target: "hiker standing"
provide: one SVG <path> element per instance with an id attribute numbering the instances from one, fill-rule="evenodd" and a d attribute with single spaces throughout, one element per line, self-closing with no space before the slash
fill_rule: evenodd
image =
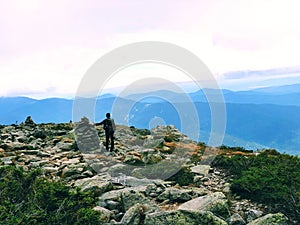
<path id="1" fill-rule="evenodd" d="M 108 152 L 109 148 L 109 142 L 111 143 L 111 147 L 110 151 L 113 151 L 114 149 L 114 132 L 116 128 L 114 121 L 111 117 L 110 113 L 106 113 L 106 119 L 99 123 L 94 124 L 97 125 L 103 125 L 104 131 L 105 129 L 106 143 L 106 149 Z"/>

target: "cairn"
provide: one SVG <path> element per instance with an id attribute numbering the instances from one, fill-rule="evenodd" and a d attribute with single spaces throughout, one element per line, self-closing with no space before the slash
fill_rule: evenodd
<path id="1" fill-rule="evenodd" d="M 94 124 L 90 123 L 88 118 L 87 117 L 83 117 L 79 122 L 75 124 L 75 128 L 74 131 L 76 136 L 76 140 L 78 147 L 81 152 L 88 152 L 100 150 L 100 141 L 95 127 Z"/>

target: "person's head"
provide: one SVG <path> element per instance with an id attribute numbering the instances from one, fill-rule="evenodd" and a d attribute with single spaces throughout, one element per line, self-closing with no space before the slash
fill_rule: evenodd
<path id="1" fill-rule="evenodd" d="M 110 113 L 106 113 L 106 117 L 109 118 L 110 118 Z"/>

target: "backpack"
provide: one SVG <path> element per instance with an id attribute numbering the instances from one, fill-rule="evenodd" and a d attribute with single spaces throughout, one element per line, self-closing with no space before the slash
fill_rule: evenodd
<path id="1" fill-rule="evenodd" d="M 113 132 L 115 128 L 114 127 L 114 121 L 111 120 L 113 119 L 106 119 L 105 126 L 104 124 L 104 129 L 110 132 Z"/>

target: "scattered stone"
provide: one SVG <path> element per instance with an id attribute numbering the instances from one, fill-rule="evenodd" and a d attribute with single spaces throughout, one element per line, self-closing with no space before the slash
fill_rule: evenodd
<path id="1" fill-rule="evenodd" d="M 173 126 L 159 126 L 150 131 L 130 128 L 123 126 L 117 126 L 114 152 L 108 152 L 103 149 L 105 138 L 103 129 L 90 123 L 87 118 L 83 118 L 73 129 L 72 124 L 35 124 L 30 122 L 12 126 L 6 126 L 0 129 L 0 165 L 15 165 L 29 171 L 33 168 L 39 168 L 43 171 L 43 175 L 55 180 L 62 180 L 72 187 L 79 187 L 84 191 L 90 191 L 99 199 L 98 204 L 94 209 L 101 212 L 101 224 L 111 225 L 116 224 L 122 225 L 127 224 L 203 224 L 212 225 L 216 224 L 243 225 L 247 222 L 252 225 L 276 224 L 280 225 L 287 224 L 287 218 L 282 214 L 269 214 L 263 217 L 265 205 L 257 205 L 248 200 L 240 199 L 237 195 L 230 199 L 231 203 L 230 210 L 234 215 L 230 216 L 226 196 L 222 193 L 230 193 L 230 180 L 225 173 L 207 165 L 199 165 L 195 166 L 183 157 L 192 155 L 197 148 L 197 144 L 181 133 Z M 158 180 L 167 178 L 174 177 L 168 181 Z M 182 150 L 173 155 L 174 150 Z"/>

